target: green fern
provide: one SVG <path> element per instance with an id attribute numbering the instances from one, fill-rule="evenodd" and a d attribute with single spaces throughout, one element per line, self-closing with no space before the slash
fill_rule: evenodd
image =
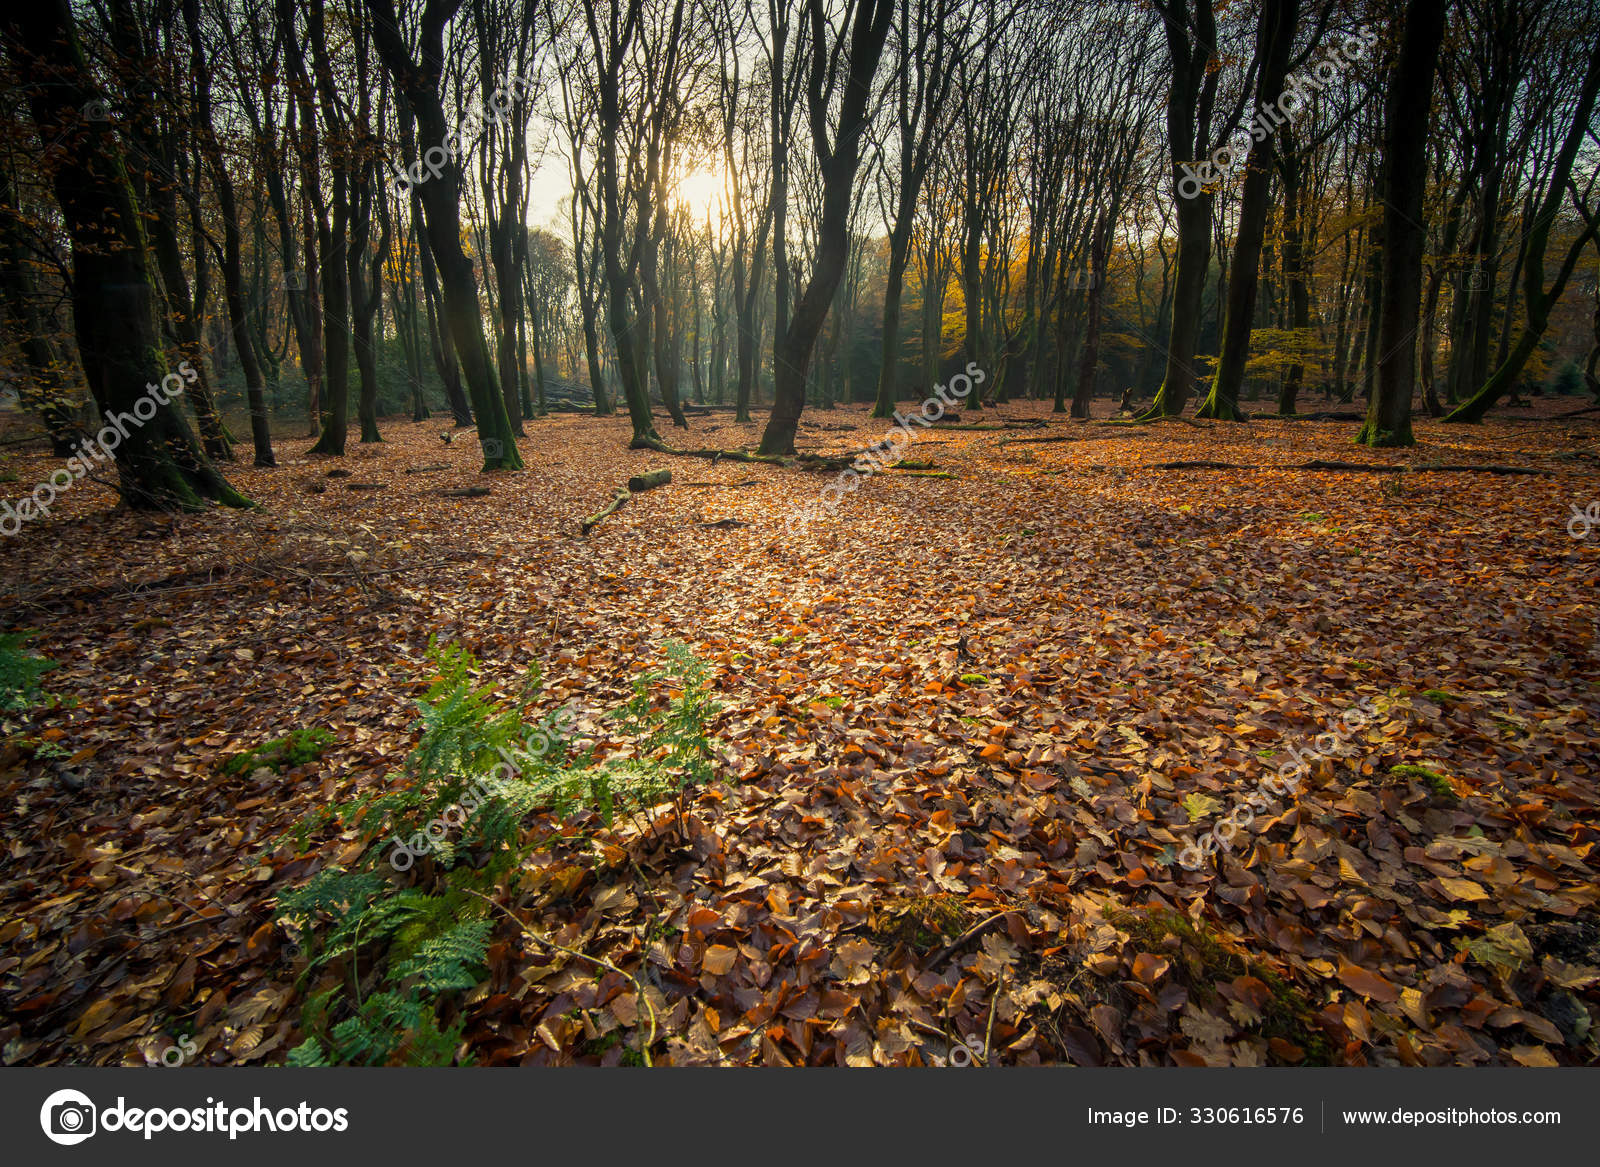
<path id="1" fill-rule="evenodd" d="M 370 844 L 355 869 L 329 868 L 279 897 L 278 915 L 312 948 L 302 982 L 321 969 L 342 968 L 346 980 L 309 997 L 302 1014 L 303 1041 L 288 1057 L 292 1065 L 448 1064 L 455 1060 L 463 1024 L 441 1025 L 453 996 L 474 989 L 485 974 L 492 928 L 474 891 L 487 891 L 519 864 L 531 844 L 524 839 L 531 816 L 544 815 L 572 825 L 589 815 L 608 825 L 618 813 L 645 813 L 666 799 L 713 778 L 717 756 L 705 732 L 715 709 L 707 668 L 682 644 L 666 645 L 667 665 L 636 680 L 633 697 L 611 716 L 622 734 L 636 740 L 635 756 L 596 763 L 590 750 L 575 748 L 560 716 L 528 725 L 527 714 L 540 685 L 537 669 L 528 674 L 514 700 L 505 703 L 476 681 L 477 663 L 465 650 L 430 643 L 429 658 L 437 675 L 419 704 L 422 733 L 399 788 L 333 807 L 328 819 L 357 827 Z M 432 866 L 417 886 L 397 886 L 387 860 L 394 835 L 406 837 L 463 801 L 470 792 L 487 793 L 443 840 L 428 839 Z M 382 987 L 362 997 L 356 977 L 363 971 Z M 552 836 L 571 839 L 570 825 Z"/>
<path id="2" fill-rule="evenodd" d="M 20 712 L 50 704 L 53 698 L 39 686 L 39 678 L 45 672 L 56 667 L 58 662 L 33 655 L 26 650 L 30 634 L 24 633 L 0 634 L 0 712 Z"/>

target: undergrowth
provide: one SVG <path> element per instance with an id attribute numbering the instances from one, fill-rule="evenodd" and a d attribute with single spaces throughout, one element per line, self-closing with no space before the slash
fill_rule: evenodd
<path id="1" fill-rule="evenodd" d="M 53 698 L 40 687 L 39 679 L 43 673 L 57 666 L 57 662 L 33 655 L 27 649 L 28 633 L 23 633 L 0 634 L 0 713 L 22 712 L 49 704 Z"/>
<path id="2" fill-rule="evenodd" d="M 437 676 L 419 702 L 421 738 L 406 763 L 400 786 L 334 807 L 324 821 L 359 830 L 367 848 L 350 868 L 330 867 L 280 898 L 277 917 L 295 932 L 309 958 L 300 983 L 319 977 L 301 1017 L 305 1040 L 288 1056 L 291 1065 L 380 1064 L 441 1065 L 463 1060 L 459 997 L 484 981 L 492 928 L 486 899 L 528 853 L 559 840 L 569 842 L 626 815 L 648 824 L 657 808 L 671 803 L 681 825 L 687 791 L 713 779 L 716 755 L 705 728 L 716 710 L 706 665 L 681 644 L 671 643 L 665 668 L 637 678 L 632 699 L 605 715 L 608 736 L 635 739 L 631 755 L 599 760 L 569 733 L 576 717 L 569 708 L 530 724 L 528 720 L 541 683 L 534 668 L 509 702 L 476 681 L 478 662 L 461 647 L 430 644 L 428 658 Z M 401 866 L 393 860 L 401 849 L 425 861 Z"/>

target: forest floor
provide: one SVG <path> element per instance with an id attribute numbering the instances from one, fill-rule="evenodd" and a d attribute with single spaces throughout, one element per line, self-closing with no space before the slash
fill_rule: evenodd
<path id="1" fill-rule="evenodd" d="M 926 431 L 906 452 L 954 478 L 872 475 L 831 514 L 791 531 L 792 508 L 813 503 L 832 475 L 626 451 L 627 421 L 563 415 L 529 422 L 523 474 L 482 478 L 472 435 L 441 443 L 448 422 L 387 421 L 384 443 L 307 460 L 304 441 L 279 439 L 280 469 L 230 468 L 233 481 L 267 509 L 169 518 L 112 511 L 109 491 L 85 482 L 0 547 L 5 627 L 33 629 L 59 706 L 35 712 L 0 754 L 0 1061 L 155 1065 L 183 1032 L 202 1064 L 277 1063 L 299 1039 L 306 956 L 272 917 L 277 895 L 363 849 L 353 833 L 313 830 L 305 853 L 266 845 L 339 797 L 401 780 L 433 637 L 466 645 L 506 691 L 533 661 L 544 668 L 543 705 L 617 706 L 675 638 L 712 665 L 719 710 L 709 726 L 735 759 L 670 834 L 611 838 L 588 866 L 534 855 L 504 901 L 559 943 L 631 970 L 627 977 L 530 945 L 499 915 L 487 982 L 460 1004 L 468 1052 L 481 1064 L 615 1063 L 655 1023 L 654 1064 L 1570 1064 L 1596 1061 L 1600 983 L 1600 529 L 1575 539 L 1567 524 L 1600 497 L 1600 414 L 1553 422 L 1520 411 L 1475 428 L 1420 421 L 1414 451 L 1363 451 L 1349 422 L 1087 426 L 1023 402 L 982 417 L 1049 421 L 1047 429 Z M 1232 843 L 1189 871 L 1177 856 L 1275 774 L 1291 749 L 1316 752 L 1298 795 L 1272 796 Z M 322 759 L 275 774 L 228 775 L 219 763 L 246 747 L 316 725 L 337 739 Z M 844 453 L 879 439 L 887 428 L 858 407 L 806 413 L 800 447 Z M 577 529 L 630 475 L 665 465 L 674 475 L 581 538 Z M 753 447 L 760 430 L 728 414 L 696 418 L 683 446 Z M 12 500 L 56 467 L 33 446 L 0 454 Z M 1403 475 L 1294 469 L 1311 458 L 1410 466 Z M 1436 463 L 1518 465 L 1547 473 L 1427 472 Z M 1239 463 L 1249 469 L 1159 468 L 1188 460 Z M 440 495 L 486 482 L 487 498 Z"/>

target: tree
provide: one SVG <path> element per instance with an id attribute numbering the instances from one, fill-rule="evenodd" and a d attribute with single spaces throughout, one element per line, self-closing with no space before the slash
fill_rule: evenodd
<path id="1" fill-rule="evenodd" d="M 1167 107 L 1167 143 L 1175 202 L 1178 240 L 1165 374 L 1155 400 L 1146 417 L 1181 415 L 1197 377 L 1194 367 L 1206 275 L 1211 255 L 1211 222 L 1215 192 L 1196 182 L 1187 165 L 1211 153 L 1211 120 L 1221 76 L 1216 47 L 1217 29 L 1212 0 L 1175 0 L 1154 0 L 1154 8 L 1162 19 L 1172 65 Z M 1186 194 L 1186 184 L 1196 188 Z"/>
<path id="2" fill-rule="evenodd" d="M 1221 350 L 1210 393 L 1195 416 L 1237 421 L 1246 420 L 1237 405 L 1254 320 L 1262 246 L 1265 233 L 1274 154 L 1273 134 L 1261 124 L 1262 111 L 1276 107 L 1282 97 L 1299 16 L 1299 0 L 1264 0 L 1260 13 L 1255 54 L 1261 64 L 1255 95 L 1256 118 L 1253 123 L 1229 282 Z"/>
<path id="3" fill-rule="evenodd" d="M 1383 165 L 1383 245 L 1376 376 L 1365 423 L 1357 441 L 1371 446 L 1409 446 L 1414 444 L 1410 418 L 1416 377 L 1416 328 L 1422 295 L 1421 274 L 1426 231 L 1422 224 L 1427 163 L 1426 142 L 1438 54 L 1444 31 L 1446 0 L 1409 0 L 1399 58 L 1389 84 L 1385 115 L 1387 129 Z"/>
<path id="4" fill-rule="evenodd" d="M 810 34 L 801 54 L 807 66 L 806 106 L 814 154 L 822 176 L 823 204 L 810 278 L 789 320 L 780 319 L 774 354 L 774 406 L 758 450 L 764 454 L 793 454 L 797 424 L 804 407 L 806 378 L 812 354 L 848 256 L 850 207 L 879 59 L 893 18 L 893 0 L 856 0 L 847 18 L 849 46 L 842 76 L 834 62 L 843 45 L 843 32 L 834 28 L 825 10 L 825 0 L 807 0 Z M 829 132 L 829 112 L 836 88 L 840 89 L 836 126 Z"/>
<path id="5" fill-rule="evenodd" d="M 95 439 L 102 449 L 112 444 L 106 434 L 117 433 L 116 462 L 123 499 L 134 509 L 198 510 L 209 500 L 240 507 L 252 505 L 230 485 L 201 448 L 172 400 L 171 373 L 160 342 L 156 292 L 147 267 L 147 244 L 124 162 L 111 126 L 88 111 L 104 107 L 104 97 L 93 84 L 67 0 L 41 0 L 14 9 L 6 19 L 5 49 L 27 84 L 27 102 L 72 247 L 72 306 L 80 359 L 92 394 L 107 424 Z"/>
<path id="6" fill-rule="evenodd" d="M 1506 359 L 1475 395 L 1444 419 L 1453 422 L 1477 422 L 1514 384 L 1548 326 L 1550 310 L 1561 295 L 1584 249 L 1600 231 L 1600 213 L 1591 212 L 1585 203 L 1594 191 L 1596 178 L 1592 173 L 1581 193 L 1575 186 L 1569 192 L 1585 224 L 1560 264 L 1550 288 L 1546 289 L 1544 265 L 1550 233 L 1569 187 L 1573 164 L 1586 138 L 1593 134 L 1591 119 L 1600 85 L 1600 39 L 1593 39 L 1584 79 L 1572 113 L 1572 120 L 1550 174 L 1539 209 L 1530 225 L 1523 271 L 1526 324 Z"/>
<path id="7" fill-rule="evenodd" d="M 459 8 L 462 0 L 427 0 L 420 31 L 420 60 L 413 58 L 400 32 L 393 0 L 363 0 L 373 20 L 374 44 L 399 89 L 404 92 L 417 121 L 420 152 L 436 150 L 446 157 L 439 176 L 418 185 L 429 241 L 439 270 L 446 327 L 466 379 L 484 458 L 483 472 L 523 467 L 502 396 L 497 392 L 482 329 L 472 263 L 462 249 L 460 239 L 460 169 L 445 148 L 447 126 L 438 83 L 442 72 L 444 27 Z"/>

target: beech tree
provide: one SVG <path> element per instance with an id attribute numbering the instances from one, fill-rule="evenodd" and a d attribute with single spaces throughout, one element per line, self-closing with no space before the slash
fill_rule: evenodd
<path id="1" fill-rule="evenodd" d="M 172 397 L 174 376 L 179 392 L 188 380 L 171 369 L 163 349 L 158 321 L 158 299 L 147 261 L 148 245 L 115 132 L 105 117 L 92 116 L 104 107 L 104 95 L 93 82 L 67 0 L 40 0 L 12 11 L 4 20 L 6 52 L 25 84 L 27 105 L 71 245 L 73 317 L 80 361 L 93 397 L 106 423 L 94 440 L 101 449 L 113 445 L 107 432 L 116 432 L 115 463 L 124 500 L 134 509 L 197 509 L 209 500 L 240 507 L 251 505 L 227 481 L 200 446 Z"/>

